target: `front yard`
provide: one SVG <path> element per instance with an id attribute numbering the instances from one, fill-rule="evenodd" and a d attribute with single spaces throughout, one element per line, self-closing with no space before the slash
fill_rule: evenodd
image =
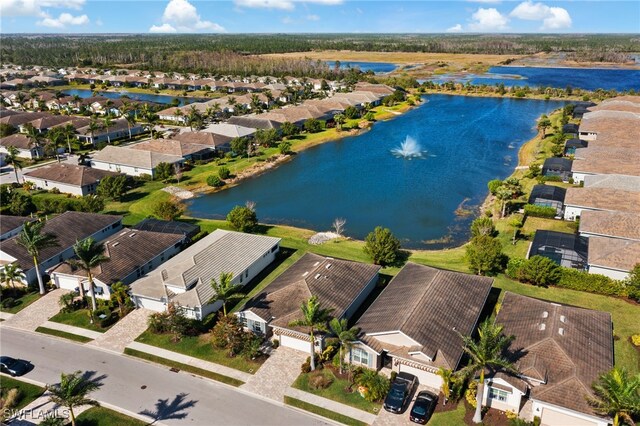
<path id="1" fill-rule="evenodd" d="M 1 303 L 0 304 L 0 311 L 12 314 L 16 314 L 17 313 L 31 304 L 40 298 L 40 294 L 36 291 L 31 291 L 33 292 L 28 292 L 18 297 L 10 297 L 9 294 L 6 298 L 3 294 Z M 7 291 L 8 290 L 4 290 L 3 293 Z"/>
<path id="2" fill-rule="evenodd" d="M 93 324 L 90 321 L 90 309 L 79 309 L 71 312 L 60 312 L 51 318 L 50 321 L 56 322 L 86 329 L 102 333 L 108 330 L 113 324 L 105 327 L 100 327 L 100 318 L 96 318 Z"/>

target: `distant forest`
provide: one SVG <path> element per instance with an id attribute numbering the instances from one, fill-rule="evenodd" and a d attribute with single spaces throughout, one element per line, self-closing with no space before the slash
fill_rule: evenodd
<path id="1" fill-rule="evenodd" d="M 499 54 L 532 54 L 542 52 L 564 52 L 568 59 L 582 61 L 623 62 L 629 60 L 628 54 L 640 51 L 640 35 L 559 35 L 545 34 L 455 35 L 431 34 L 426 35 L 376 34 L 291 34 L 183 35 L 67 35 L 63 36 L 45 35 L 5 35 L 0 44 L 0 61 L 19 65 L 78 66 L 105 67 L 117 65 L 145 69 L 171 70 L 178 71 L 281 75 L 286 74 L 323 76 L 331 71 L 323 64 L 314 61 L 255 58 L 249 55 L 272 53 L 300 52 L 331 49 L 364 51 Z"/>

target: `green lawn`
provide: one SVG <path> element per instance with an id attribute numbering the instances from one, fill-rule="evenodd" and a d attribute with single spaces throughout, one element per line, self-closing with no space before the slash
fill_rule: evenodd
<path id="1" fill-rule="evenodd" d="M 444 412 L 434 413 L 431 419 L 428 424 L 431 426 L 458 426 L 464 424 L 464 419 L 466 411 L 464 402 L 460 402 L 455 410 Z"/>
<path id="2" fill-rule="evenodd" d="M 45 390 L 41 387 L 24 382 L 17 379 L 2 375 L 0 378 L 1 395 L 3 399 L 6 397 L 6 393 L 11 389 L 16 388 L 20 390 L 20 396 L 15 406 L 11 407 L 13 409 L 21 409 L 42 395 Z"/>
<path id="3" fill-rule="evenodd" d="M 139 420 L 103 407 L 93 407 L 77 416 L 76 421 L 77 426 L 141 426 L 148 425 L 148 423 Z"/>
<path id="4" fill-rule="evenodd" d="M 10 308 L 5 308 L 0 305 L 0 311 L 8 313 L 15 314 L 40 298 L 40 294 L 36 291 L 34 292 L 28 293 L 23 296 L 19 298 L 15 299 L 15 305 Z"/>
<path id="5" fill-rule="evenodd" d="M 330 386 L 325 389 L 315 390 L 309 387 L 309 376 L 316 373 L 302 373 L 292 385 L 292 387 L 329 399 L 336 401 L 370 413 L 377 414 L 381 408 L 381 403 L 372 403 L 361 397 L 359 393 L 354 390 L 351 394 L 344 391 L 349 385 L 348 381 L 336 377 L 330 369 L 324 369 L 318 371 L 327 377 L 331 377 L 333 381 Z"/>
<path id="6" fill-rule="evenodd" d="M 40 333 L 47 334 L 58 337 L 61 337 L 70 340 L 82 343 L 86 343 L 93 340 L 93 339 L 87 337 L 74 334 L 70 333 L 45 327 L 37 327 L 35 331 Z"/>
<path id="7" fill-rule="evenodd" d="M 94 324 L 90 323 L 89 309 L 81 309 L 71 312 L 60 312 L 51 318 L 50 317 L 50 321 L 56 322 L 73 326 L 84 328 L 90 330 L 99 332 L 103 333 L 110 327 L 104 328 L 99 327 L 98 322 L 99 321 L 97 318 Z"/>
<path id="8" fill-rule="evenodd" d="M 261 366 L 261 362 L 257 362 L 253 360 L 248 360 L 240 356 L 230 358 L 224 350 L 215 349 L 209 340 L 208 334 L 193 337 L 189 336 L 182 338 L 179 342 L 174 343 L 171 336 L 167 334 L 158 335 L 147 330 L 136 339 L 137 342 L 143 343 L 190 356 L 252 374 Z"/>
<path id="9" fill-rule="evenodd" d="M 316 414 L 349 426 L 365 426 L 368 424 L 352 418 L 335 412 L 288 396 L 284 396 L 284 403 L 291 406 Z"/>

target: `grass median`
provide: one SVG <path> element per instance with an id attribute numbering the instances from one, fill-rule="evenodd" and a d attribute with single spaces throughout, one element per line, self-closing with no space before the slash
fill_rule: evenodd
<path id="1" fill-rule="evenodd" d="M 63 338 L 77 342 L 82 343 L 86 343 L 92 341 L 93 339 L 87 337 L 74 334 L 66 332 L 45 327 L 39 327 L 34 331 L 41 333 Z"/>

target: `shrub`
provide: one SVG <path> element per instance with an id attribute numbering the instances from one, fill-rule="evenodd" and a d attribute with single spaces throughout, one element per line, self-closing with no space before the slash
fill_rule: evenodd
<path id="1" fill-rule="evenodd" d="M 273 349 L 277 349 L 280 345 L 280 343 L 279 339 L 273 339 L 272 341 L 272 345 Z"/>
<path id="2" fill-rule="evenodd" d="M 53 194 L 60 194 L 60 190 L 56 187 L 55 187 L 50 190 L 50 192 Z"/>
<path id="3" fill-rule="evenodd" d="M 639 347 L 640 347 L 640 334 L 636 334 L 631 336 L 631 341 L 634 346 Z"/>
<path id="4" fill-rule="evenodd" d="M 231 175 L 231 174 L 230 170 L 226 167 L 220 167 L 218 171 L 218 175 L 220 178 L 221 179 L 228 179 Z"/>
<path id="5" fill-rule="evenodd" d="M 498 272 L 503 266 L 505 256 L 502 252 L 502 245 L 498 239 L 486 235 L 483 235 L 473 238 L 466 247 L 465 257 L 471 269 L 479 275 L 483 275 L 487 273 Z"/>
<path id="6" fill-rule="evenodd" d="M 475 409 L 477 405 L 476 398 L 477 390 L 477 386 L 478 384 L 475 380 L 470 382 L 466 391 L 465 392 L 465 398 L 467 402 L 471 407 Z"/>
<path id="7" fill-rule="evenodd" d="M 481 235 L 495 236 L 496 232 L 495 227 L 491 218 L 484 216 L 486 217 L 480 217 L 474 220 L 471 225 L 471 233 L 474 238 Z"/>
<path id="8" fill-rule="evenodd" d="M 561 277 L 556 285 L 559 287 L 588 292 L 612 296 L 627 296 L 627 289 L 624 282 L 615 280 L 603 275 L 595 274 L 591 274 L 586 272 L 568 268 L 561 268 Z"/>
<path id="9" fill-rule="evenodd" d="M 232 228 L 237 231 L 244 232 L 250 232 L 257 226 L 258 222 L 257 217 L 255 211 L 245 206 L 235 206 L 229 213 L 227 216 L 227 221 Z"/>
<path id="10" fill-rule="evenodd" d="M 520 274 L 522 266 L 526 263 L 526 259 L 518 258 L 513 257 L 509 259 L 505 273 L 508 277 L 516 280 L 520 280 L 521 278 Z"/>
<path id="11" fill-rule="evenodd" d="M 546 257 L 535 255 L 522 264 L 517 274 L 523 281 L 531 283 L 538 286 L 545 286 L 557 283 L 561 276 L 561 271 L 560 266 L 550 259 Z"/>
<path id="12" fill-rule="evenodd" d="M 310 388 L 314 390 L 319 390 L 328 388 L 333 382 L 333 378 L 329 374 L 325 374 L 321 371 L 315 372 L 309 377 L 308 383 Z"/>
<path id="13" fill-rule="evenodd" d="M 640 302 L 640 263 L 637 263 L 631 271 L 628 278 L 626 282 L 627 289 L 628 291 L 629 297 L 635 300 Z"/>
<path id="14" fill-rule="evenodd" d="M 532 204 L 528 204 L 524 206 L 525 214 L 529 216 L 545 218 L 554 218 L 557 214 L 555 207 L 545 206 L 540 206 Z"/>
<path id="15" fill-rule="evenodd" d="M 181 203 L 177 201 L 171 200 L 167 200 L 158 202 L 152 209 L 153 215 L 163 220 L 174 220 L 182 214 L 184 209 Z"/>
<path id="16" fill-rule="evenodd" d="M 118 321 L 119 317 L 119 315 L 115 312 L 111 312 L 104 318 L 100 320 L 98 324 L 100 328 L 106 328 L 114 324 Z"/>
<path id="17" fill-rule="evenodd" d="M 488 188 L 490 192 L 493 196 L 497 194 L 498 187 L 499 188 L 503 185 L 503 181 L 498 179 L 495 179 L 488 182 Z"/>
<path id="18" fill-rule="evenodd" d="M 379 401 L 383 399 L 389 391 L 390 385 L 390 380 L 385 376 L 380 374 L 376 371 L 368 369 L 364 369 L 356 376 L 356 383 L 361 386 L 367 389 L 364 395 L 365 399 L 371 402 Z"/>
<path id="19" fill-rule="evenodd" d="M 311 370 L 311 366 L 309 361 L 305 361 L 301 366 L 301 372 L 304 373 L 309 373 Z"/>
<path id="20" fill-rule="evenodd" d="M 393 235 L 389 229 L 378 226 L 374 230 L 373 232 L 369 233 L 365 239 L 364 253 L 372 258 L 374 264 L 384 266 L 392 264 L 397 261 L 400 254 L 400 241 Z"/>
<path id="21" fill-rule="evenodd" d="M 219 176 L 213 175 L 211 175 L 207 177 L 207 183 L 209 186 L 217 188 L 225 185 L 225 183 Z"/>
<path id="22" fill-rule="evenodd" d="M 15 299 L 8 297 L 10 298 L 3 298 L 3 300 L 1 302 L 1 306 L 4 308 L 8 309 L 13 307 L 17 304 L 16 303 Z"/>
<path id="23" fill-rule="evenodd" d="M 280 154 L 284 155 L 288 154 L 291 150 L 291 147 L 292 145 L 290 141 L 283 141 L 279 143 L 278 147 Z"/>

